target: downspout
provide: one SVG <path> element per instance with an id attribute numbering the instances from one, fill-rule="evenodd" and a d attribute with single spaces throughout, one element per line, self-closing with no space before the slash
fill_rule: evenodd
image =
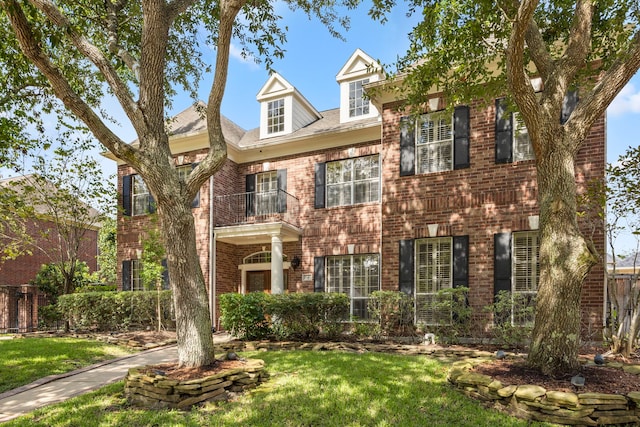
<path id="1" fill-rule="evenodd" d="M 214 178 L 212 175 L 209 180 L 209 261 L 209 301 L 211 321 L 212 328 L 217 330 L 216 317 L 216 240 L 213 223 L 214 219 Z"/>

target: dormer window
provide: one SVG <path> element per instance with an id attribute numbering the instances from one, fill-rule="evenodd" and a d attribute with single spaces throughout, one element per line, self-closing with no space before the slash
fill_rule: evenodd
<path id="1" fill-rule="evenodd" d="M 272 134 L 276 133 L 283 132 L 285 128 L 285 104 L 284 99 L 279 99 L 272 101 L 268 102 L 268 106 L 267 113 L 268 114 L 267 121 L 268 119 L 267 128 L 268 134 Z"/>
<path id="2" fill-rule="evenodd" d="M 365 95 L 365 89 L 367 85 L 375 83 L 383 78 L 381 67 L 375 60 L 358 48 L 352 55 L 342 68 L 336 77 L 336 81 L 340 84 L 340 122 L 343 123 L 377 117 L 380 114 L 376 108 Z"/>
<path id="3" fill-rule="evenodd" d="M 369 82 L 369 78 L 361 80 L 355 81 L 349 83 L 349 117 L 356 117 L 370 114 L 369 113 L 369 101 L 364 95 L 363 85 L 367 84 Z"/>

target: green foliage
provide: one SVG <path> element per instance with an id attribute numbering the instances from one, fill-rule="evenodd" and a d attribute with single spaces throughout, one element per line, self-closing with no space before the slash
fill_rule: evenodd
<path id="1" fill-rule="evenodd" d="M 381 339 L 381 330 L 379 322 L 363 321 L 351 321 L 352 333 L 356 338 L 362 338 Z"/>
<path id="2" fill-rule="evenodd" d="M 110 217 L 105 217 L 102 221 L 100 230 L 98 236 L 98 270 L 96 273 L 96 279 L 104 284 L 117 286 L 117 230 L 115 218 Z"/>
<path id="3" fill-rule="evenodd" d="M 551 424 L 519 419 L 486 407 L 479 401 L 466 397 L 448 383 L 446 377 L 450 364 L 430 357 L 375 353 L 353 354 L 342 352 L 285 351 L 243 352 L 242 357 L 263 359 L 269 372 L 277 373 L 270 382 L 232 401 L 207 403 L 187 411 L 132 408 L 123 397 L 123 382 L 119 382 L 59 404 L 45 407 L 27 415 L 7 422 L 6 427 L 54 427 L 75 426 L 92 427 L 115 426 L 173 426 L 196 427 L 200 426 L 235 427 L 239 425 L 257 427 L 288 426 L 313 426 L 324 427 L 347 426 L 375 426 L 379 427 L 402 426 L 466 426 L 551 427 Z"/>
<path id="4" fill-rule="evenodd" d="M 430 306 L 432 312 L 444 314 L 437 317 L 438 323 L 434 325 L 429 325 L 429 331 L 436 334 L 440 342 L 451 344 L 454 343 L 459 343 L 461 338 L 470 336 L 472 310 L 468 303 L 468 293 L 469 289 L 465 287 L 457 287 L 455 288 L 443 289 L 438 291 Z"/>
<path id="5" fill-rule="evenodd" d="M 279 339 L 313 339 L 318 337 L 321 332 L 330 337 L 338 336 L 342 329 L 342 323 L 348 319 L 349 307 L 349 299 L 344 293 L 293 293 L 289 294 L 272 295 L 267 305 L 266 310 L 274 321 L 273 329 Z"/>
<path id="6" fill-rule="evenodd" d="M 64 293 L 65 280 L 60 269 L 60 266 L 56 263 L 51 263 L 40 266 L 42 267 L 35 277 L 30 283 L 37 286 L 40 292 L 46 294 L 51 303 L 55 303 L 58 297 Z M 73 270 L 74 274 L 72 281 L 72 290 L 87 286 L 91 281 L 87 264 L 77 260 L 76 266 Z"/>
<path id="7" fill-rule="evenodd" d="M 0 239 L 2 242 L 0 249 L 0 264 L 7 259 L 14 259 L 21 255 L 29 255 L 31 252 L 30 245 L 33 239 L 27 231 L 27 225 L 29 218 L 33 217 L 33 207 L 26 203 L 22 197 L 13 189 L 9 182 L 5 185 L 0 185 Z"/>
<path id="8" fill-rule="evenodd" d="M 494 318 L 493 323 L 492 333 L 496 343 L 506 348 L 515 349 L 524 349 L 528 344 L 532 330 L 532 321 L 535 311 L 535 303 L 524 295 L 519 293 L 513 293 L 506 291 L 501 291 L 496 295 L 494 303 L 484 308 L 485 311 L 493 313 Z"/>
<path id="9" fill-rule="evenodd" d="M 62 315 L 58 309 L 58 307 L 55 303 L 43 306 L 38 306 L 38 329 L 41 330 L 58 329 L 60 323 L 63 319 Z"/>
<path id="10" fill-rule="evenodd" d="M 346 295 L 335 293 L 298 293 L 273 295 L 255 292 L 244 295 L 234 293 L 224 294 L 219 297 L 222 323 L 223 327 L 239 338 L 249 340 L 263 339 L 274 335 L 280 339 L 310 339 L 317 338 L 321 333 L 325 336 L 332 338 L 339 336 L 343 329 L 342 324 L 348 317 L 349 301 Z"/>
<path id="11" fill-rule="evenodd" d="M 145 232 L 142 238 L 142 252 L 140 278 L 145 289 L 149 290 L 162 288 L 162 284 L 164 268 L 162 261 L 165 257 L 165 250 L 162 243 L 162 238 L 160 232 L 157 228 L 157 215 L 150 215 L 151 222 L 150 226 Z"/>
<path id="12" fill-rule="evenodd" d="M 414 301 L 410 296 L 402 292 L 396 291 L 377 291 L 372 293 L 368 304 L 368 308 L 371 318 L 379 320 L 380 330 L 383 335 L 390 336 L 398 336 L 413 335 L 415 331 L 414 320 Z"/>
<path id="13" fill-rule="evenodd" d="M 109 285 L 98 283 L 90 283 L 75 289 L 75 293 L 101 292 L 113 292 L 117 291 L 117 285 Z"/>
<path id="14" fill-rule="evenodd" d="M 233 335 L 240 339 L 252 340 L 263 339 L 269 336 L 271 332 L 265 309 L 272 295 L 261 293 L 250 293 L 246 295 L 242 295 L 237 293 L 228 293 L 219 296 L 219 301 L 221 316 L 222 326 Z"/>
<path id="15" fill-rule="evenodd" d="M 158 322 L 156 301 L 158 297 L 158 292 L 142 291 L 124 292 L 95 292 L 61 295 L 58 301 L 58 308 L 65 320 L 69 321 L 71 328 L 87 330 L 112 331 L 134 329 L 143 329 L 156 326 Z M 171 291 L 160 292 L 162 324 L 167 325 L 173 325 L 173 305 L 171 297 Z"/>

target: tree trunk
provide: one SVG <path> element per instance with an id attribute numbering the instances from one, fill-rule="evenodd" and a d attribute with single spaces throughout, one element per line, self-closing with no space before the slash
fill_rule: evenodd
<path id="1" fill-rule="evenodd" d="M 571 372 L 578 368 L 578 353 L 580 338 L 581 296 L 582 284 L 591 267 L 596 263 L 596 259 L 578 228 L 577 217 L 575 170 L 575 153 L 565 148 L 570 145 L 562 141 L 563 135 L 558 135 L 559 132 L 550 132 L 543 137 L 548 139 L 543 145 L 554 153 L 537 160 L 537 175 L 539 191 L 541 245 L 539 255 L 540 269 L 534 330 L 528 360 L 529 365 L 548 375 L 553 374 Z"/>
<path id="2" fill-rule="evenodd" d="M 164 240 L 171 285 L 176 316 L 176 329 L 179 366 L 194 367 L 204 366 L 215 362 L 210 314 L 207 293 L 196 247 L 195 226 L 190 204 L 173 201 L 168 203 L 158 200 L 158 212 Z"/>

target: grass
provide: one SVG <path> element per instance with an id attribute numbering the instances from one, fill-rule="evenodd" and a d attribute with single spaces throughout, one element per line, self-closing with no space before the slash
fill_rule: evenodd
<path id="1" fill-rule="evenodd" d="M 517 419 L 484 407 L 453 389 L 445 380 L 448 365 L 423 356 L 407 356 L 369 353 L 361 354 L 330 352 L 291 351 L 285 352 L 245 353 L 244 356 L 264 359 L 271 376 L 270 381 L 232 402 L 210 403 L 190 411 L 160 410 L 145 410 L 128 407 L 124 395 L 122 382 L 110 385 L 92 393 L 75 398 L 61 404 L 41 409 L 7 423 L 6 426 L 159 426 L 358 426 L 540 426 L 545 425 Z"/>
<path id="2" fill-rule="evenodd" d="M 51 375 L 65 373 L 101 361 L 130 354 L 130 350 L 110 344 L 82 339 L 62 338 L 18 338 L 20 339 L 0 340 L 0 393 L 32 382 L 38 379 Z"/>

